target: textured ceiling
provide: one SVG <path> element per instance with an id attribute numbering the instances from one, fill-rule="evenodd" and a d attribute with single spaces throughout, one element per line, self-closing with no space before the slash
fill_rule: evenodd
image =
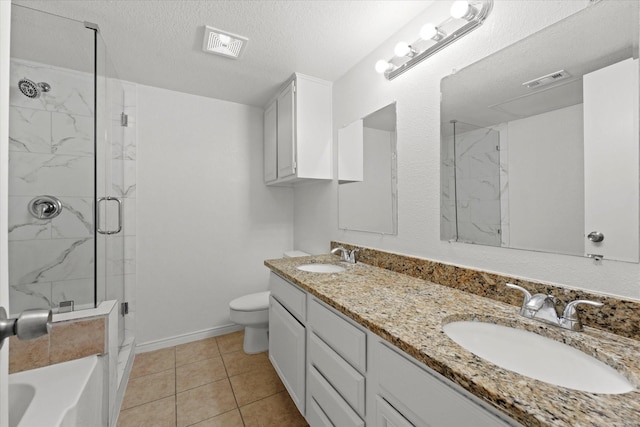
<path id="1" fill-rule="evenodd" d="M 441 86 L 443 97 L 441 115 L 444 131 L 451 132 L 450 120 L 456 120 L 477 126 L 486 127 L 582 102 L 582 76 L 593 71 L 631 57 L 638 58 L 638 15 L 639 3 L 635 1 L 608 1 L 595 4 L 541 31 L 475 63 L 444 79 Z M 573 77 L 551 85 L 534 89 L 525 88 L 522 83 L 561 70 L 567 70 Z"/>
<path id="2" fill-rule="evenodd" d="M 334 82 L 368 54 L 428 7 L 433 1 L 329 1 L 276 1 L 128 0 L 13 0 L 14 5 L 21 5 L 77 20 L 97 23 L 119 77 L 127 81 L 252 105 L 263 106 L 281 84 L 295 71 Z M 242 59 L 233 60 L 201 52 L 205 24 L 250 38 Z M 25 30 L 16 52 L 30 52 L 32 60 L 64 62 L 73 49 L 37 49 L 45 44 L 31 39 L 29 35 L 37 32 Z"/>

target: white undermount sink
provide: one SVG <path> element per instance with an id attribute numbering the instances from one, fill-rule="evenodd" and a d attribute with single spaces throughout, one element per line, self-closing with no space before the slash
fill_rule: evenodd
<path id="1" fill-rule="evenodd" d="M 604 394 L 621 394 L 635 390 L 634 385 L 626 378 L 613 368 L 591 356 L 573 347 L 525 330 L 485 322 L 465 321 L 457 321 L 443 325 L 443 331 L 455 342 L 472 353 L 501 367 L 519 374 L 555 385 L 581 391 Z"/>
<path id="2" fill-rule="evenodd" d="M 306 264 L 295 267 L 299 270 L 308 272 L 319 273 L 337 273 L 345 271 L 345 268 L 332 264 L 328 264 L 317 263 L 313 264 Z"/>

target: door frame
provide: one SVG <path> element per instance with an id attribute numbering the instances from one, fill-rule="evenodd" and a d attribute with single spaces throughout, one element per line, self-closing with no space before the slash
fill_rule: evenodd
<path id="1" fill-rule="evenodd" d="M 10 40 L 11 18 L 11 1 L 0 1 L 0 305 L 5 307 L 9 313 L 8 266 L 8 177 L 9 101 L 10 79 Z M 8 343 L 5 343 L 0 351 L 0 427 L 8 427 Z"/>

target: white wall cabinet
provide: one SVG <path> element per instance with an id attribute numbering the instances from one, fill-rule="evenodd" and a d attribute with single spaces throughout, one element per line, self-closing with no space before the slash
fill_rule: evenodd
<path id="1" fill-rule="evenodd" d="M 388 427 L 410 427 L 414 426 L 445 427 L 474 426 L 479 427 L 521 426 L 460 387 L 394 347 L 372 332 L 367 330 L 291 283 L 271 272 L 270 340 L 269 357 L 294 401 L 311 427 L 361 427 L 367 426 Z M 306 382 L 301 381 L 300 375 L 306 372 Z M 306 405 L 300 405 L 300 399 L 306 399 Z"/>
<path id="2" fill-rule="evenodd" d="M 267 185 L 291 185 L 303 180 L 316 179 L 333 179 L 332 156 L 331 100 L 332 88 L 331 83 L 301 74 L 295 73 L 266 107 L 264 117 L 264 180 Z"/>

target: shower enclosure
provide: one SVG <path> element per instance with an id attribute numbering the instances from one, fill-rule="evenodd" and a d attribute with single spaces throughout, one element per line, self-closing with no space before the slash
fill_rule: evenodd
<path id="1" fill-rule="evenodd" d="M 506 216 L 502 214 L 506 196 L 501 187 L 501 182 L 504 178 L 501 169 L 501 152 L 500 133 L 493 129 L 479 127 L 471 124 L 456 121 L 442 126 L 443 135 L 441 169 L 441 238 L 446 240 L 494 246 L 501 246 L 503 240 Z"/>
<path id="2" fill-rule="evenodd" d="M 55 312 L 75 311 L 97 307 L 104 300 L 118 300 L 122 311 L 119 317 L 119 341 L 121 346 L 125 338 L 125 282 L 128 271 L 125 260 L 126 188 L 124 176 L 126 155 L 124 131 L 126 125 L 124 84 L 118 79 L 97 26 L 14 5 L 12 9 L 9 168 L 9 268 L 10 312 L 15 315 L 28 308 L 50 308 Z"/>

